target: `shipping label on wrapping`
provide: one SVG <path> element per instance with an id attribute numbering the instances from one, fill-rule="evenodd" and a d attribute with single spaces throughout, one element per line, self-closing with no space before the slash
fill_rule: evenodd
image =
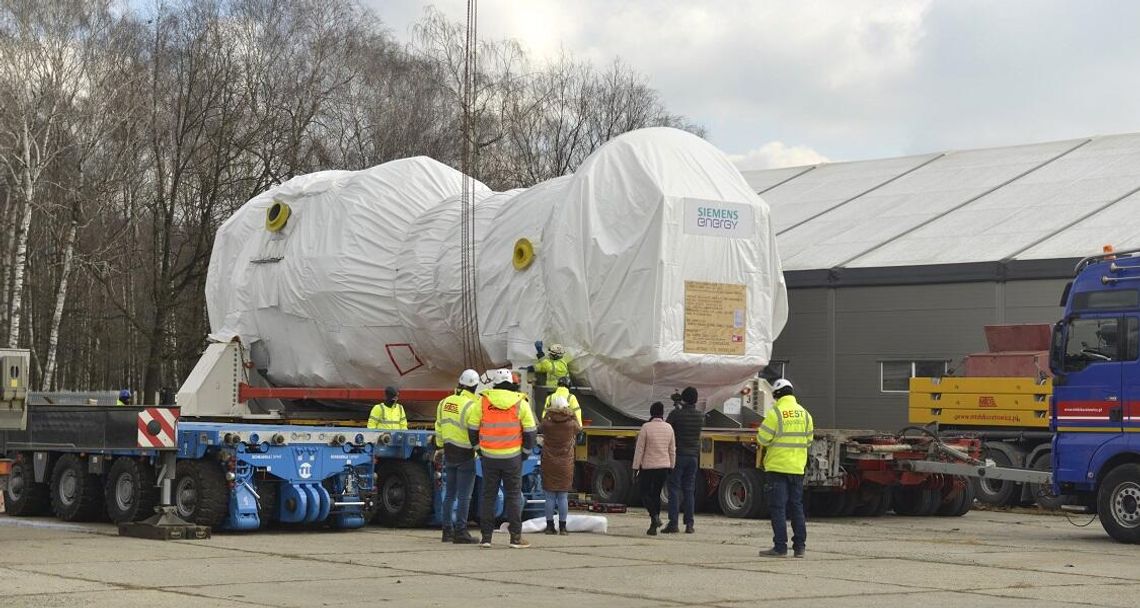
<path id="1" fill-rule="evenodd" d="M 754 208 L 745 204 L 689 198 L 684 198 L 684 229 L 685 234 L 716 236 L 730 238 L 750 238 L 754 236 Z"/>
<path id="2" fill-rule="evenodd" d="M 745 355 L 746 315 L 746 286 L 742 284 L 731 284 L 685 281 L 684 337 L 683 352 L 692 354 Z"/>

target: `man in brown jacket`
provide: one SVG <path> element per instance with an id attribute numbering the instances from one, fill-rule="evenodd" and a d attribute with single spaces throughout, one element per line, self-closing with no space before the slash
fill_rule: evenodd
<path id="1" fill-rule="evenodd" d="M 660 525 L 661 493 L 665 482 L 676 463 L 676 449 L 674 432 L 672 426 L 663 420 L 664 406 L 661 402 L 656 402 L 651 405 L 650 411 L 651 419 L 641 427 L 637 438 L 633 462 L 633 469 L 638 476 L 639 487 L 643 504 L 647 509 L 652 522 L 646 534 L 655 536 Z"/>

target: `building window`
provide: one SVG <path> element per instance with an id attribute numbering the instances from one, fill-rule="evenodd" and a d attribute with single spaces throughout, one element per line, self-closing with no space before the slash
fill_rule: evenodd
<path id="1" fill-rule="evenodd" d="M 909 378 L 914 377 L 939 377 L 944 376 L 948 368 L 949 360 L 903 360 L 899 361 L 881 361 L 881 392 L 907 392 L 909 388 Z"/>

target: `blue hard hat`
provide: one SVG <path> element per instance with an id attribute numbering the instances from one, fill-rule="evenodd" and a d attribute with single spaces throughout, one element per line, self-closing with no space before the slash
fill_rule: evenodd
<path id="1" fill-rule="evenodd" d="M 119 398 L 122 399 L 127 399 L 131 398 L 131 391 L 128 389 L 122 389 L 119 393 Z"/>

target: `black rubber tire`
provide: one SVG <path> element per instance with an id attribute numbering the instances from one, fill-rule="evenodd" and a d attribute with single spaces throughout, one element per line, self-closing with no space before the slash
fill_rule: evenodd
<path id="1" fill-rule="evenodd" d="M 99 475 L 88 474 L 86 463 L 74 454 L 65 454 L 57 460 L 53 469 L 50 491 L 52 510 L 56 517 L 64 521 L 95 521 L 103 514 L 103 490 Z"/>
<path id="2" fill-rule="evenodd" d="M 976 498 L 981 502 L 993 506 L 1008 506 L 1020 502 L 1021 492 L 1021 485 L 1010 481 L 1004 481 L 979 478 L 974 478 L 973 481 Z M 982 459 L 992 459 L 997 467 L 1016 468 L 1023 465 L 1018 457 L 1024 458 L 1023 451 L 1015 446 L 1002 442 L 985 442 L 983 446 Z"/>
<path id="3" fill-rule="evenodd" d="M 889 507 L 889 492 L 887 488 L 879 484 L 867 482 L 862 484 L 857 493 L 857 503 L 852 514 L 859 517 L 873 517 L 883 515 Z"/>
<path id="4" fill-rule="evenodd" d="M 718 501 L 723 514 L 728 517 L 735 518 L 759 518 L 762 513 L 767 511 L 767 501 L 764 491 L 762 474 L 758 471 L 753 469 L 743 469 L 727 474 L 721 481 L 718 487 Z"/>
<path id="5" fill-rule="evenodd" d="M 810 514 L 815 517 L 824 518 L 830 518 L 842 516 L 847 509 L 848 502 L 854 499 L 854 496 L 846 492 L 840 491 L 832 491 L 828 492 L 813 492 L 810 504 Z"/>
<path id="6" fill-rule="evenodd" d="M 1097 497 L 1097 509 L 1102 526 L 1111 537 L 1119 542 L 1136 544 L 1140 542 L 1140 463 L 1125 463 L 1117 466 L 1109 471 L 1099 485 Z"/>
<path id="7" fill-rule="evenodd" d="M 142 520 L 155 514 L 154 509 L 159 500 L 159 492 L 156 486 L 156 477 L 154 467 L 146 462 L 131 458 L 124 457 L 115 459 L 105 481 L 104 492 L 107 516 L 115 523 L 124 523 Z"/>
<path id="8" fill-rule="evenodd" d="M 961 516 L 970 511 L 975 498 L 973 484 L 967 479 L 961 479 L 953 482 L 942 496 L 935 514 L 939 516 L 945 516 L 956 517 Z"/>
<path id="9" fill-rule="evenodd" d="M 632 496 L 636 493 L 633 486 L 631 470 L 625 462 L 607 461 L 599 464 L 595 469 L 592 480 L 591 487 L 593 499 L 597 502 L 632 505 Z"/>
<path id="10" fill-rule="evenodd" d="M 8 515 L 17 516 L 35 516 L 48 514 L 51 509 L 50 485 L 46 483 L 35 483 L 34 478 L 34 473 L 30 463 L 25 460 L 12 462 L 10 471 L 4 491 L 5 508 Z"/>
<path id="11" fill-rule="evenodd" d="M 1063 505 L 1070 504 L 1072 497 L 1068 495 L 1062 495 L 1058 496 L 1053 493 L 1051 485 L 1039 484 L 1026 484 L 1030 496 L 1042 510 L 1059 511 Z M 1031 468 L 1040 471 L 1052 471 L 1052 465 L 1051 450 L 1044 450 L 1035 457 Z"/>
<path id="12" fill-rule="evenodd" d="M 434 487 L 428 467 L 425 463 L 417 461 L 384 461 L 380 463 L 376 502 L 376 522 L 389 527 L 406 528 L 422 527 L 427 525 L 433 512 Z"/>
<path id="13" fill-rule="evenodd" d="M 894 489 L 892 498 L 894 511 L 899 516 L 926 516 L 934 514 L 941 503 L 941 492 L 920 486 L 901 486 Z"/>
<path id="14" fill-rule="evenodd" d="M 218 527 L 228 516 L 229 490 L 221 464 L 212 460 L 184 460 L 177 463 L 173 492 L 173 499 L 177 514 L 185 520 L 202 526 Z"/>

